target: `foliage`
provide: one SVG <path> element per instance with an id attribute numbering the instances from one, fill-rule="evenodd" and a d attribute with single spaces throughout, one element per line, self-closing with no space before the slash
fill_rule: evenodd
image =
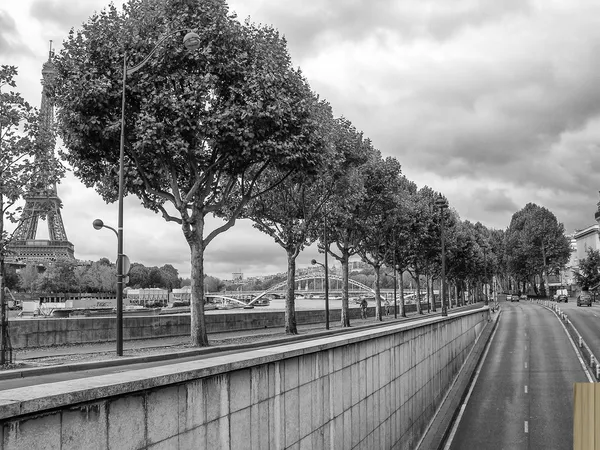
<path id="1" fill-rule="evenodd" d="M 521 210 L 514 214 L 505 236 L 505 244 L 509 270 L 517 280 L 526 280 L 538 275 L 544 282 L 544 286 L 547 285 L 547 275 L 551 269 L 565 268 L 570 256 L 570 243 L 566 236 L 563 224 L 558 222 L 554 214 L 547 209 L 530 202 Z"/>
<path id="2" fill-rule="evenodd" d="M 36 286 L 36 291 L 57 293 L 62 292 L 73 292 L 77 284 L 75 276 L 75 269 L 78 263 L 74 260 L 66 258 L 62 258 L 55 261 L 47 267 L 45 271 L 38 279 Z"/>
<path id="3" fill-rule="evenodd" d="M 401 171 L 400 164 L 394 158 L 380 159 L 375 155 L 363 168 L 365 175 L 365 194 L 358 215 L 359 219 L 357 223 L 361 238 L 358 252 L 362 259 L 375 269 L 375 282 L 376 316 L 378 320 L 382 320 L 382 314 L 380 288 L 380 270 L 393 250 L 393 245 L 389 245 L 394 229 L 394 212 L 401 186 Z"/>
<path id="4" fill-rule="evenodd" d="M 323 146 L 319 131 L 320 123 L 313 115 L 316 100 L 299 71 L 292 68 L 285 41 L 273 28 L 238 22 L 228 11 L 225 1 L 130 0 L 119 13 L 113 5 L 90 18 L 80 30 L 71 32 L 57 61 L 59 73 L 56 85 L 59 107 L 59 128 L 67 149 L 65 156 L 74 168 L 75 174 L 88 186 L 93 186 L 108 202 L 116 199 L 118 153 L 120 133 L 121 85 L 124 50 L 131 65 L 141 62 L 168 30 L 198 29 L 201 51 L 189 54 L 169 38 L 149 61 L 147 67 L 129 77 L 126 90 L 125 165 L 125 190 L 138 196 L 146 207 L 162 214 L 165 219 L 179 224 L 190 247 L 192 283 L 192 342 L 197 345 L 208 345 L 203 309 L 204 250 L 214 237 L 232 227 L 245 204 L 263 192 L 256 189 L 258 182 L 266 191 L 294 172 L 313 170 L 319 161 Z M 205 217 L 210 214 L 220 215 L 226 222 L 212 230 L 205 230 Z M 273 168 L 282 178 L 265 180 L 263 176 Z"/>
<path id="5" fill-rule="evenodd" d="M 588 247 L 587 252 L 587 257 L 579 260 L 579 269 L 574 275 L 578 285 L 583 290 L 587 290 L 599 284 L 600 282 L 600 251 Z"/>
<path id="6" fill-rule="evenodd" d="M 332 130 L 331 141 L 338 154 L 342 155 L 340 164 L 333 191 L 323 211 L 322 221 L 324 226 L 323 232 L 319 234 L 319 250 L 328 253 L 342 264 L 342 302 L 341 321 L 342 327 L 350 326 L 348 293 L 349 289 L 349 258 L 358 253 L 360 241 L 358 223 L 360 209 L 363 205 L 364 197 L 366 193 L 365 184 L 365 165 L 369 164 L 372 158 L 380 158 L 379 154 L 373 147 L 371 141 L 355 128 L 350 121 L 342 117 L 337 119 Z"/>

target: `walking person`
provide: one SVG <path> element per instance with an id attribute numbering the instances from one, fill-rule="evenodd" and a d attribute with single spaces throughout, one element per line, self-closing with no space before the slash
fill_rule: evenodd
<path id="1" fill-rule="evenodd" d="M 384 304 L 385 306 L 385 312 L 386 316 L 389 316 L 390 314 L 390 307 L 391 305 L 388 299 L 386 299 Z"/>
<path id="2" fill-rule="evenodd" d="M 366 299 L 364 298 L 363 298 L 360 304 L 361 310 L 361 319 L 366 319 L 367 317 L 367 310 L 368 304 Z"/>

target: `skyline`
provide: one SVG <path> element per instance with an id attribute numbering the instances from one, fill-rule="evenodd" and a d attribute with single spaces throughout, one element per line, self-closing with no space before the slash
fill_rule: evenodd
<path id="1" fill-rule="evenodd" d="M 565 1 L 454 2 L 451 7 L 428 1 L 381 2 L 376 10 L 366 1 L 338 4 L 332 0 L 314 1 L 300 10 L 287 0 L 239 0 L 227 2 L 239 18 L 272 25 L 285 35 L 294 65 L 300 67 L 315 92 L 331 103 L 335 116 L 346 116 L 386 156 L 394 156 L 402 166 L 403 173 L 420 187 L 427 185 L 444 194 L 463 220 L 478 221 L 488 227 L 506 229 L 513 214 L 531 201 L 552 211 L 568 233 L 593 225 L 600 183 L 594 182 L 594 174 L 600 167 L 600 91 L 594 87 L 600 70 L 600 6 L 591 0 Z M 0 63 L 18 66 L 17 89 L 31 105 L 39 107 L 41 96 L 41 67 L 47 56 L 49 39 L 58 53 L 71 26 L 77 28 L 95 11 L 109 5 L 105 1 L 23 0 L 0 8 Z M 79 183 L 70 172 L 58 187 L 66 231 L 79 260 L 115 259 L 117 241 L 109 230 L 95 231 L 90 223 L 98 217 L 113 227 L 116 223 L 117 204 L 105 204 L 98 194 Z M 184 278 L 189 276 L 189 250 L 179 227 L 142 208 L 137 197 L 125 198 L 124 231 L 125 251 L 132 261 L 148 266 L 172 264 Z M 234 271 L 248 276 L 286 271 L 286 252 L 246 221 L 238 221 L 234 228 L 216 238 L 206 250 L 205 273 L 227 280 Z M 320 258 L 314 246 L 299 255 L 297 267 L 308 267 L 312 258 Z M 44 239 L 44 227 L 40 224 L 38 238 Z"/>

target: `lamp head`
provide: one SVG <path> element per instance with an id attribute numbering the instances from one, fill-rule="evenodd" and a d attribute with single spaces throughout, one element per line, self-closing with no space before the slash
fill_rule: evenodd
<path id="1" fill-rule="evenodd" d="M 200 46 L 200 38 L 198 34 L 192 31 L 193 32 L 189 32 L 184 36 L 183 43 L 186 49 L 190 51 L 194 51 L 198 49 Z"/>
<path id="2" fill-rule="evenodd" d="M 313 265 L 317 264 L 317 262 L 314 258 L 313 260 L 312 258 L 311 263 Z"/>
<path id="3" fill-rule="evenodd" d="M 94 229 L 99 230 L 103 228 L 104 226 L 104 224 L 102 220 L 100 219 L 96 219 L 93 221 L 93 225 Z"/>

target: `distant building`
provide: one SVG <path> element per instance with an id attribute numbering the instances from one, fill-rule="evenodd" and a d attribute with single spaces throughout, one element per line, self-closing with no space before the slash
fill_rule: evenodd
<path id="1" fill-rule="evenodd" d="M 191 300 L 191 286 L 185 286 L 179 289 L 173 289 L 171 295 L 170 301 L 187 302 L 189 303 Z"/>
<path id="2" fill-rule="evenodd" d="M 126 297 L 130 302 L 132 304 L 145 306 L 149 304 L 154 304 L 158 303 L 167 304 L 169 297 L 169 292 L 167 289 L 157 288 L 143 288 L 141 289 L 128 289 L 125 291 Z"/>
<path id="3" fill-rule="evenodd" d="M 239 281 L 243 280 L 243 273 L 239 272 L 237 273 L 232 273 L 232 281 Z"/>
<path id="4" fill-rule="evenodd" d="M 600 250 L 600 225 L 596 224 L 581 230 L 577 230 L 573 235 L 576 244 L 575 267 L 578 267 L 578 261 L 587 257 L 587 249 Z"/>

